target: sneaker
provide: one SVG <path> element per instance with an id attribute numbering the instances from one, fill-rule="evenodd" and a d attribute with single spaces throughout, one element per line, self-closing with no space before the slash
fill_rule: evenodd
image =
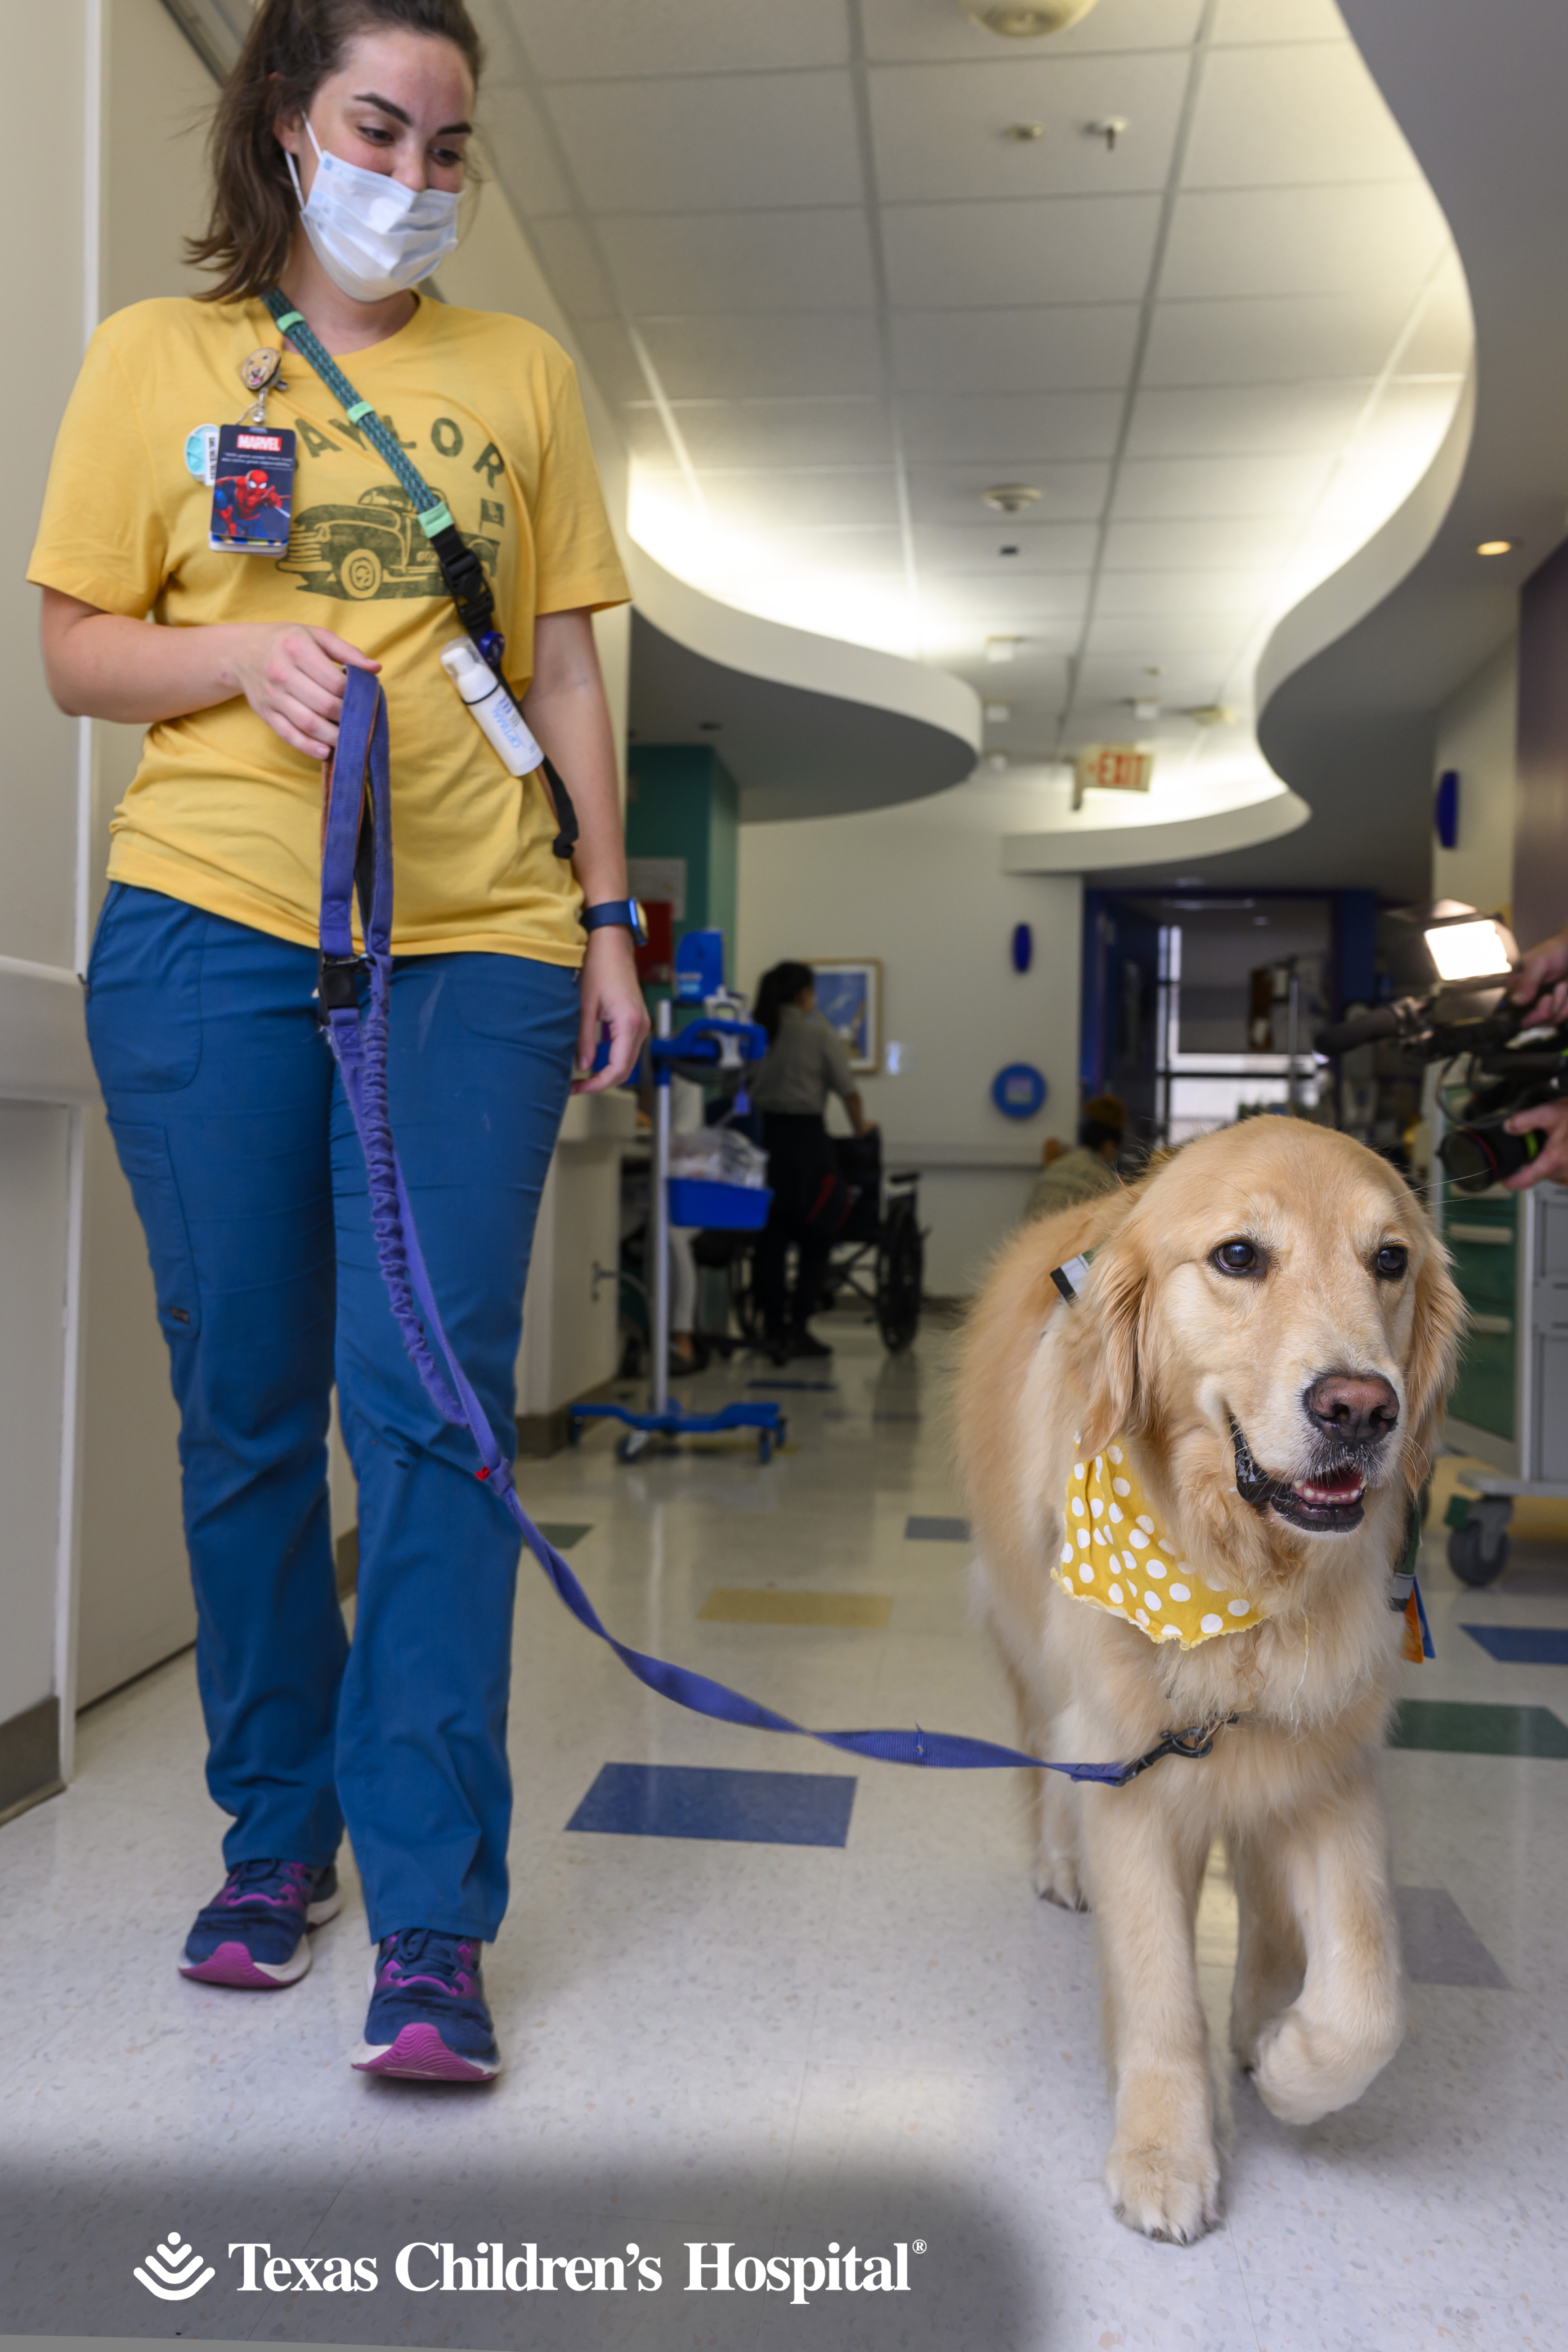
<path id="1" fill-rule="evenodd" d="M 465 2082 L 489 2081 L 500 2072 L 501 2062 L 483 1990 L 479 1941 L 433 1929 L 410 1928 L 389 1935 L 381 1942 L 369 1976 L 370 2002 L 364 2040 L 351 2062 L 358 2071 L 405 2078 Z"/>
<path id="2" fill-rule="evenodd" d="M 221 1892 L 197 1915 L 178 1962 L 181 1975 L 202 1982 L 250 1990 L 279 1990 L 300 1979 L 312 1965 L 308 1931 L 331 1918 L 341 1909 L 342 1896 L 334 1865 L 316 1866 L 277 1859 L 257 1859 L 240 1863 L 230 1871 Z"/>

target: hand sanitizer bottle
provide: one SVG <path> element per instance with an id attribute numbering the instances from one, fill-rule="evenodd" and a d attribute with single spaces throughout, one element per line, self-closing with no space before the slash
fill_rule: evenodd
<path id="1" fill-rule="evenodd" d="M 517 777 L 531 773 L 543 764 L 543 754 L 511 696 L 470 640 L 465 637 L 450 641 L 441 651 L 439 661 L 509 772 Z"/>

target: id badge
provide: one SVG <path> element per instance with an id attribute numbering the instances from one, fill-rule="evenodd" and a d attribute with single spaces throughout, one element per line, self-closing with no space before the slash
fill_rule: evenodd
<path id="1" fill-rule="evenodd" d="M 250 552 L 276 557 L 286 553 L 289 535 L 296 459 L 296 434 L 289 429 L 243 424 L 223 426 L 218 434 L 215 485 L 209 530 L 209 546 L 216 551 Z"/>

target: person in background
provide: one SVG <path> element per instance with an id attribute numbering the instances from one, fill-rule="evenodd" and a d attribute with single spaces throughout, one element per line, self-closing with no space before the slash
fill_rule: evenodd
<path id="1" fill-rule="evenodd" d="M 1043 1170 L 1033 1189 L 1026 1210 L 1026 1221 L 1033 1221 L 1076 1204 L 1118 1185 L 1116 1165 L 1124 1136 L 1126 1114 L 1124 1106 L 1115 1095 L 1097 1096 L 1087 1104 L 1079 1122 L 1078 1145 L 1064 1151 L 1054 1139 L 1047 1139 L 1042 1153 Z"/>
<path id="2" fill-rule="evenodd" d="M 1528 1008 L 1532 1024 L 1555 1024 L 1568 1018 L 1568 926 L 1566 922 L 1557 933 L 1525 952 L 1507 990 L 1510 1000 L 1516 1007 Z M 1521 1192 L 1547 1180 L 1568 1185 L 1568 1101 L 1559 1101 L 1521 1110 L 1506 1120 L 1507 1132 L 1519 1135 L 1536 1129 L 1542 1136 L 1536 1160 L 1505 1181 L 1506 1189 Z"/>
<path id="3" fill-rule="evenodd" d="M 756 1244 L 753 1284 L 767 1351 L 775 1362 L 827 1356 L 832 1349 L 806 1328 L 834 1241 L 849 1202 L 824 1114 L 828 1093 L 839 1096 L 857 1137 L 875 1132 L 875 1123 L 867 1121 L 843 1045 L 816 1008 L 814 973 L 803 961 L 786 961 L 771 969 L 759 982 L 753 1017 L 766 1033 L 770 1045 L 749 1090 L 760 1119 L 773 1198 L 767 1224 Z M 792 1240 L 797 1247 L 797 1265 L 793 1292 L 786 1286 L 786 1255 Z"/>

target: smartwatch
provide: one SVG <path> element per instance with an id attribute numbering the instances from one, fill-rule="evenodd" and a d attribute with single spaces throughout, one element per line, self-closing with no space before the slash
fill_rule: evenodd
<path id="1" fill-rule="evenodd" d="M 632 933 L 634 943 L 638 946 L 646 946 L 648 935 L 641 907 L 636 898 L 629 898 L 601 902 L 581 909 L 579 919 L 584 929 L 588 931 L 607 927 L 625 927 Z"/>

